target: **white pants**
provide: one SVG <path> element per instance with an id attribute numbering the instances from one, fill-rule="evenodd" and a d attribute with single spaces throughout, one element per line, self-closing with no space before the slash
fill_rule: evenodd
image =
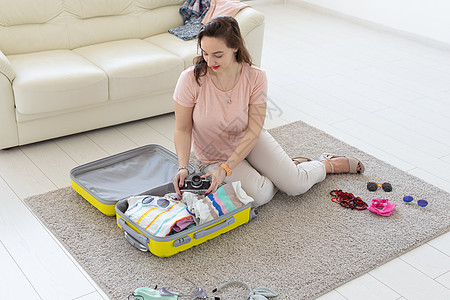
<path id="1" fill-rule="evenodd" d="M 253 150 L 249 154 L 238 166 L 233 169 L 232 175 L 226 178 L 225 182 L 241 181 L 242 187 L 246 192 L 250 196 L 254 199 L 254 207 L 262 205 L 270 201 L 279 189 L 289 195 L 298 195 L 306 192 L 315 184 L 324 180 L 326 176 L 326 170 L 324 165 L 318 161 L 314 161 L 306 162 L 296 165 L 273 137 L 263 128 L 259 139 Z M 219 166 L 220 162 L 201 167 L 201 172 L 207 172 Z"/>

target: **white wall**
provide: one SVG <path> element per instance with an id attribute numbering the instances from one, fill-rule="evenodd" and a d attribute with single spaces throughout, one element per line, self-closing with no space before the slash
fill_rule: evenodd
<path id="1" fill-rule="evenodd" d="M 436 41 L 450 46 L 450 0 L 293 0 L 292 2 L 300 3 L 305 2 L 357 18 L 362 19 L 394 29 Z"/>

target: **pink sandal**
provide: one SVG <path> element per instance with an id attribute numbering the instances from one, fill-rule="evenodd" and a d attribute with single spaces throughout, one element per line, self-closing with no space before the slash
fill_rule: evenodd
<path id="1" fill-rule="evenodd" d="M 366 208 L 370 211 L 379 215 L 384 216 L 390 216 L 395 208 L 396 204 L 390 202 L 389 199 L 372 199 L 370 205 Z"/>

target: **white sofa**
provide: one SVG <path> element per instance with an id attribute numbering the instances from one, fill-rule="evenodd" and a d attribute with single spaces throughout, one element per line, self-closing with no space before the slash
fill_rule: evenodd
<path id="1" fill-rule="evenodd" d="M 12 147 L 153 116 L 173 111 L 172 93 L 180 73 L 192 64 L 192 60 L 197 54 L 196 40 L 184 41 L 169 33 L 168 29 L 182 25 L 183 21 L 179 9 L 185 0 L 0 0 L 0 149 Z M 248 48 L 256 65 L 260 65 L 264 27 L 264 15 L 249 6 L 235 16 L 239 23 Z"/>

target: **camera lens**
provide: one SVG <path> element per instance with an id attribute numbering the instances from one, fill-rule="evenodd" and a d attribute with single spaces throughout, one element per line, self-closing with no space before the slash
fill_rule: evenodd
<path id="1" fill-rule="evenodd" d="M 194 175 L 191 180 L 191 183 L 194 188 L 198 188 L 202 186 L 202 179 L 200 175 Z"/>

